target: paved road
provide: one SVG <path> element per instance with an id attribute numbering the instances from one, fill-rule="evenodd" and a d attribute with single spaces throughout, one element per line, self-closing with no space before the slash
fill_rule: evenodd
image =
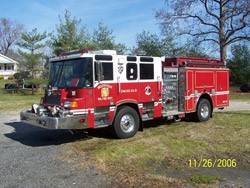
<path id="1" fill-rule="evenodd" d="M 82 139 L 84 139 L 84 135 L 73 135 L 67 131 L 50 131 L 37 127 L 33 127 L 23 123 L 20 124 L 18 115 L 14 113 L 15 114 L 0 114 L 0 151 L 1 155 L 0 160 L 0 187 L 23 187 L 27 188 L 40 187 L 61 187 L 59 188 L 68 187 L 107 187 L 102 180 L 101 176 L 97 172 L 95 168 L 90 166 L 85 168 L 70 164 L 70 163 L 59 158 L 66 153 L 67 147 L 63 147 L 63 144 Z"/>

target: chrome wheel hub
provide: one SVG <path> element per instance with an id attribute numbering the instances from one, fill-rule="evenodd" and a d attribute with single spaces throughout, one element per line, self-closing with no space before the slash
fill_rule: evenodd
<path id="1" fill-rule="evenodd" d="M 202 105 L 201 108 L 201 114 L 202 118 L 207 118 L 209 114 L 209 109 L 207 105 Z"/>
<path id="2" fill-rule="evenodd" d="M 129 114 L 125 114 L 121 119 L 120 124 L 120 126 L 123 132 L 128 133 L 132 131 L 133 131 L 133 130 L 135 126 L 135 120 L 133 116 Z"/>

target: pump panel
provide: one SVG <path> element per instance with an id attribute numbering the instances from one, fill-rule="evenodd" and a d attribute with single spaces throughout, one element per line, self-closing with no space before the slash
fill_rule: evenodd
<path id="1" fill-rule="evenodd" d="M 163 79 L 162 97 L 163 107 L 165 111 L 178 111 L 178 68 L 164 68 Z"/>

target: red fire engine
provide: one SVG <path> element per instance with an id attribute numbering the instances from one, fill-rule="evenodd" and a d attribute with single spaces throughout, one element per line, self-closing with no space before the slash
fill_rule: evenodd
<path id="1" fill-rule="evenodd" d="M 229 71 L 225 66 L 224 62 L 218 60 L 191 58 L 173 58 L 123 55 L 117 55 L 114 50 L 89 51 L 85 49 L 80 51 L 64 53 L 59 57 L 51 59 L 49 82 L 44 96 L 41 100 L 40 105 L 33 105 L 32 110 L 20 112 L 21 120 L 28 123 L 45 127 L 51 129 L 74 129 L 97 128 L 111 126 L 118 138 L 128 138 L 134 136 L 141 127 L 144 121 L 160 118 L 179 120 L 188 115 L 192 116 L 198 121 L 207 121 L 211 116 L 214 108 L 222 108 L 229 105 Z"/>

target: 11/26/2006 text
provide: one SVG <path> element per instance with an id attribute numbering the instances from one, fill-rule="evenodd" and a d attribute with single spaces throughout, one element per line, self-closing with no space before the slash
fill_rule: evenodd
<path id="1" fill-rule="evenodd" d="M 205 159 L 189 159 L 189 167 L 192 168 L 233 168 L 237 167 L 237 163 L 236 159 L 207 159 L 203 158 Z"/>

